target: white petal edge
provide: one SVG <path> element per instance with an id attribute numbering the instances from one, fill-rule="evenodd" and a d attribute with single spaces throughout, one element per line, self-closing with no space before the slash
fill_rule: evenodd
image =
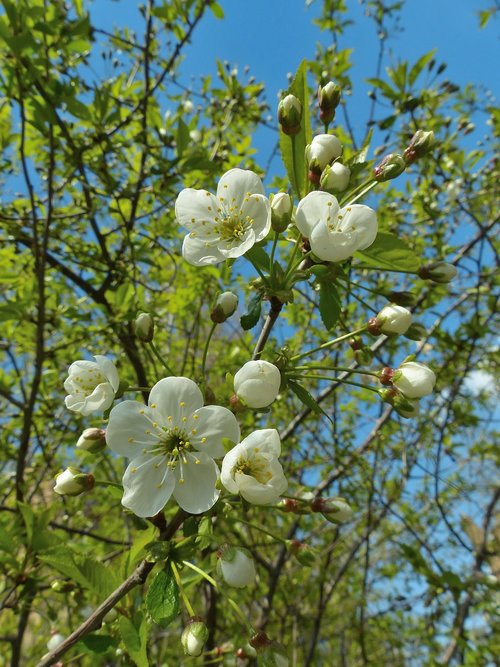
<path id="1" fill-rule="evenodd" d="M 162 510 L 172 494 L 175 484 L 175 479 L 170 468 L 166 467 L 165 456 L 152 457 L 146 454 L 132 460 L 126 470 L 123 478 L 124 494 L 122 500 L 122 505 L 140 517 L 152 517 Z M 154 465 L 160 463 L 159 468 Z"/>
<path id="2" fill-rule="evenodd" d="M 321 221 L 325 224 L 329 215 L 332 219 L 337 216 L 339 209 L 338 201 L 334 196 L 325 192 L 315 191 L 310 193 L 300 201 L 297 207 L 295 218 L 295 224 L 303 236 L 310 238 L 314 229 Z"/>
<path id="3" fill-rule="evenodd" d="M 220 492 L 216 488 L 216 484 L 219 477 L 219 470 L 214 460 L 202 451 L 194 453 L 186 453 L 187 464 L 184 464 L 182 468 L 178 464 L 174 471 L 176 482 L 173 494 L 180 507 L 191 514 L 199 514 L 208 510 L 217 502 Z M 180 483 L 181 475 L 185 483 Z M 197 459 L 201 463 L 196 463 Z"/>

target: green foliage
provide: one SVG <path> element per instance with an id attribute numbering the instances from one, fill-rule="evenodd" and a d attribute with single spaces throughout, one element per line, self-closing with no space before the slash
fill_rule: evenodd
<path id="1" fill-rule="evenodd" d="M 154 621 L 165 628 L 174 621 L 179 613 L 179 588 L 173 575 L 171 567 L 168 565 L 157 573 L 149 587 L 145 602 L 147 610 Z"/>

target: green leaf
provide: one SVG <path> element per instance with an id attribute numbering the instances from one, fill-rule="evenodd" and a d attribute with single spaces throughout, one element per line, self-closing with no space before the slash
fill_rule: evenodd
<path id="1" fill-rule="evenodd" d="M 252 264 L 260 269 L 264 272 L 269 272 L 270 264 L 270 258 L 262 246 L 256 243 L 252 248 L 245 253 L 245 258 L 247 258 Z"/>
<path id="2" fill-rule="evenodd" d="M 321 318 L 325 327 L 330 331 L 337 322 L 341 312 L 341 301 L 337 289 L 333 284 L 322 281 L 320 283 L 320 292 L 319 307 Z"/>
<path id="3" fill-rule="evenodd" d="M 254 327 L 258 322 L 260 317 L 261 309 L 261 304 L 262 296 L 260 293 L 253 296 L 248 305 L 248 309 L 247 313 L 240 318 L 241 325 L 244 330 L 248 330 Z"/>
<path id="4" fill-rule="evenodd" d="M 168 626 L 177 616 L 179 612 L 179 589 L 169 565 L 168 567 L 158 572 L 148 590 L 145 602 L 148 611 L 152 619 L 164 628 Z"/>
<path id="5" fill-rule="evenodd" d="M 179 118 L 177 130 L 176 143 L 176 148 L 178 157 L 181 158 L 184 153 L 190 142 L 189 128 L 185 122 L 180 118 Z"/>
<path id="6" fill-rule="evenodd" d="M 124 616 L 120 616 L 119 623 L 120 633 L 126 649 L 130 657 L 138 667 L 149 667 L 149 663 L 147 655 L 147 626 L 145 616 L 139 625 L 139 632 L 136 628 L 136 624 Z"/>
<path id="7" fill-rule="evenodd" d="M 433 49 L 419 58 L 415 64 L 411 69 L 408 78 L 410 85 L 414 85 L 413 84 L 423 69 L 433 58 L 437 50 L 438 49 Z"/>
<path id="8" fill-rule="evenodd" d="M 107 652 L 111 648 L 116 646 L 118 642 L 113 636 L 107 635 L 89 634 L 80 641 L 90 651 L 94 653 L 101 654 Z"/>
<path id="9" fill-rule="evenodd" d="M 407 272 L 416 272 L 419 268 L 421 263 L 420 259 L 406 243 L 397 237 L 387 232 L 379 232 L 374 243 L 368 248 L 362 251 L 356 252 L 354 256 L 362 260 L 364 264 L 386 270 L 399 270 Z"/>
<path id="10" fill-rule="evenodd" d="M 307 82 L 307 62 L 303 59 L 298 69 L 288 92 L 296 96 L 300 101 L 302 105 L 302 119 L 300 132 L 292 137 L 285 134 L 280 130 L 280 149 L 283 162 L 294 191 L 299 199 L 305 194 L 307 182 L 307 167 L 305 157 L 305 147 L 310 143 L 312 134 L 311 132 L 309 114 L 309 92 Z M 294 155 L 295 157 L 295 170 L 294 167 Z"/>
<path id="11" fill-rule="evenodd" d="M 224 12 L 221 6 L 216 2 L 212 2 L 209 6 L 213 14 L 216 18 L 220 20 L 224 18 Z"/>
<path id="12" fill-rule="evenodd" d="M 114 591 L 120 585 L 118 579 L 114 571 L 94 559 L 74 554 L 66 546 L 53 551 L 49 554 L 44 554 L 39 556 L 40 560 L 44 562 L 83 587 L 94 592 L 101 597 L 105 597 Z"/>
<path id="13" fill-rule="evenodd" d="M 316 414 L 322 414 L 327 417 L 329 421 L 333 423 L 331 419 L 328 414 L 324 411 L 314 398 L 311 393 L 302 386 L 293 380 L 288 380 L 287 385 L 303 404 Z"/>

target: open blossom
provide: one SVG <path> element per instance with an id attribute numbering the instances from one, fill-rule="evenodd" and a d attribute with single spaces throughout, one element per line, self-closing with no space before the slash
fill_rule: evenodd
<path id="1" fill-rule="evenodd" d="M 68 377 L 64 383 L 64 387 L 68 394 L 65 400 L 66 407 L 71 410 L 87 416 L 96 411 L 106 411 L 112 404 L 119 387 L 119 380 L 118 373 L 112 361 L 101 355 L 95 355 L 95 362 L 79 360 L 71 364 Z"/>
<path id="2" fill-rule="evenodd" d="M 225 450 L 222 444 L 224 438 L 237 443 L 240 433 L 235 416 L 227 409 L 216 405 L 203 406 L 203 396 L 197 385 L 190 379 L 183 377 L 169 377 L 159 381 L 151 390 L 147 407 L 136 401 L 127 400 L 118 405 L 111 411 L 106 436 L 107 443 L 112 450 L 131 459 L 123 477 L 124 495 L 121 504 L 143 518 L 153 516 L 161 510 L 172 495 L 184 511 L 196 514 L 204 512 L 214 505 L 219 495 L 216 485 L 219 475 L 219 469 L 213 458 L 223 456 Z"/>
<path id="3" fill-rule="evenodd" d="M 281 466 L 278 460 L 281 450 L 281 445 L 278 433 L 275 429 L 265 429 L 255 431 L 227 453 L 222 463 L 221 480 L 225 488 L 231 493 L 239 494 L 250 503 L 264 505 L 275 502 L 286 489 L 288 485 Z"/>
<path id="4" fill-rule="evenodd" d="M 406 398 L 413 399 L 418 399 L 432 393 L 436 381 L 436 377 L 433 371 L 428 367 L 417 362 L 405 362 L 396 371 L 392 382 Z"/>
<path id="5" fill-rule="evenodd" d="M 261 408 L 269 406 L 276 398 L 279 392 L 281 381 L 281 375 L 279 369 L 274 365 L 266 361 L 260 360 L 253 360 L 244 364 L 242 368 L 238 370 L 234 377 L 234 390 L 239 399 L 247 406 L 251 408 Z"/>
<path id="6" fill-rule="evenodd" d="M 252 171 L 235 168 L 230 170 L 223 175 L 219 182 L 216 196 L 207 191 L 187 188 L 181 191 L 176 200 L 175 211 L 178 223 L 187 229 L 189 234 L 185 237 L 182 250 L 184 258 L 192 265 L 201 266 L 216 264 L 228 259 L 241 256 L 255 244 L 265 238 L 271 227 L 271 213 L 269 200 L 265 196 L 261 179 Z"/>
<path id="7" fill-rule="evenodd" d="M 325 192 L 313 191 L 299 202 L 296 213 L 296 226 L 303 235 L 309 239 L 312 252 L 322 260 L 327 261 L 340 262 L 352 256 L 354 252 L 368 248 L 375 240 L 378 229 L 376 212 L 367 206 L 354 204 L 340 209 L 337 199 L 332 195 Z"/>

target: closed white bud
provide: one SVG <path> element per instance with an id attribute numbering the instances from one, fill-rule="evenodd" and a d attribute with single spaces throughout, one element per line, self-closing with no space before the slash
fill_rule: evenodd
<path id="1" fill-rule="evenodd" d="M 327 165 L 322 173 L 320 181 L 320 186 L 322 190 L 332 193 L 337 192 L 342 192 L 348 187 L 351 173 L 349 168 L 339 162 L 336 162 L 332 165 Z"/>
<path id="2" fill-rule="evenodd" d="M 436 377 L 433 371 L 428 367 L 417 362 L 404 362 L 396 371 L 392 379 L 392 383 L 402 393 L 405 398 L 412 399 L 419 399 L 433 392 L 436 381 Z"/>
<path id="3" fill-rule="evenodd" d="M 59 645 L 65 640 L 65 636 L 60 633 L 56 632 L 54 632 L 51 636 L 46 645 L 48 650 L 51 652 L 58 648 Z"/>
<path id="4" fill-rule="evenodd" d="M 136 335 L 141 341 L 146 342 L 150 342 L 153 340 L 154 332 L 154 321 L 151 315 L 147 313 L 140 313 L 136 319 L 134 324 L 134 328 Z"/>
<path id="5" fill-rule="evenodd" d="M 422 267 L 418 272 L 419 278 L 427 279 L 440 284 L 445 284 L 451 282 L 457 274 L 457 270 L 455 266 L 449 263 L 442 261 L 438 261 Z"/>
<path id="6" fill-rule="evenodd" d="M 194 105 L 192 101 L 190 100 L 185 100 L 182 105 L 183 111 L 187 114 L 188 114 L 192 113 L 194 109 Z"/>
<path id="7" fill-rule="evenodd" d="M 222 577 L 227 584 L 233 587 L 240 588 L 251 585 L 255 582 L 256 574 L 255 566 L 252 556 L 247 550 L 242 548 L 225 546 L 218 552 L 217 571 L 220 577 Z"/>
<path id="8" fill-rule="evenodd" d="M 101 451 L 106 447 L 105 430 L 98 428 L 87 428 L 81 434 L 77 442 L 76 447 L 82 450 L 94 453 Z"/>
<path id="9" fill-rule="evenodd" d="M 342 497 L 323 498 L 319 497 L 313 500 L 311 504 L 311 508 L 313 511 L 322 513 L 325 518 L 330 522 L 336 524 L 341 524 L 347 522 L 353 517 L 354 513 L 351 507 Z"/>
<path id="10" fill-rule="evenodd" d="M 409 310 L 401 306 L 394 304 L 389 304 L 383 308 L 375 318 L 380 332 L 387 335 L 398 335 L 406 333 L 412 322 L 412 315 Z"/>
<path id="11" fill-rule="evenodd" d="M 185 654 L 191 656 L 200 656 L 202 652 L 209 635 L 208 629 L 201 619 L 197 617 L 193 617 L 188 623 L 182 632 L 181 643 Z"/>
<path id="12" fill-rule="evenodd" d="M 61 495 L 77 496 L 93 488 L 95 481 L 93 475 L 84 473 L 73 467 L 68 467 L 66 470 L 58 474 L 55 479 L 56 483 L 54 487 L 55 492 Z"/>
<path id="13" fill-rule="evenodd" d="M 239 399 L 247 406 L 251 408 L 261 408 L 269 406 L 276 398 L 279 392 L 281 381 L 281 375 L 279 369 L 274 365 L 266 361 L 260 360 L 253 360 L 246 363 L 234 376 L 234 390 Z"/>
<path id="14" fill-rule="evenodd" d="M 236 310 L 238 303 L 238 297 L 233 292 L 227 291 L 220 294 L 212 311 L 211 316 L 212 321 L 218 323 L 222 323 L 232 315 L 233 315 Z"/>
<path id="15" fill-rule="evenodd" d="M 309 169 L 315 171 L 320 174 L 328 164 L 330 164 L 342 154 L 342 144 L 336 136 L 328 134 L 321 134 L 314 137 L 311 143 L 306 148 L 306 159 L 309 165 Z"/>
<path id="16" fill-rule="evenodd" d="M 288 193 L 280 192 L 271 197 L 271 221 L 272 227 L 275 232 L 280 232 L 285 230 L 291 221 L 292 204 L 291 199 Z"/>

